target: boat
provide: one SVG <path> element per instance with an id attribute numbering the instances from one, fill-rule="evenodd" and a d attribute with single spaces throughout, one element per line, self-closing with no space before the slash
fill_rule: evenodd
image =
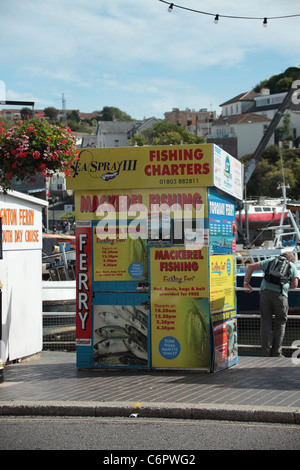
<path id="1" fill-rule="evenodd" d="M 236 213 L 236 218 L 237 222 L 241 222 L 243 225 L 246 221 L 246 217 L 247 217 L 250 228 L 254 228 L 261 227 L 264 225 L 275 225 L 280 223 L 282 216 L 284 221 L 288 214 L 288 210 L 283 210 L 283 205 L 277 204 L 268 200 L 265 204 L 259 204 L 247 203 L 247 215 L 245 209 L 241 210 Z"/>

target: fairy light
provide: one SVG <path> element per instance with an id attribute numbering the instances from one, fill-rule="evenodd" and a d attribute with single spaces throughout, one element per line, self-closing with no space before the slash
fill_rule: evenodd
<path id="1" fill-rule="evenodd" d="M 180 9 L 196 13 L 215 17 L 214 18 L 214 23 L 217 24 L 220 18 L 224 18 L 246 20 L 263 20 L 263 26 L 267 28 L 268 21 L 270 20 L 300 17 L 300 12 L 299 14 L 287 15 L 268 17 L 260 17 L 227 15 L 217 14 L 209 12 L 197 10 L 185 7 L 172 3 L 171 3 L 166 0 L 158 0 L 161 2 L 169 5 L 168 9 L 169 13 L 173 11 L 174 7 Z"/>

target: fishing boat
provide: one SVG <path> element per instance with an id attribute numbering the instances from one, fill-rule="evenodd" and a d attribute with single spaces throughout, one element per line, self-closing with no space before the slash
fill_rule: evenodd
<path id="1" fill-rule="evenodd" d="M 288 214 L 288 210 L 283 210 L 283 205 L 268 201 L 264 204 L 259 204 L 247 203 L 247 215 L 245 209 L 236 213 L 236 218 L 237 222 L 241 222 L 244 224 L 246 221 L 246 217 L 247 217 L 250 228 L 254 228 L 261 227 L 268 224 L 269 225 L 279 224 L 283 216 L 283 220 L 285 220 Z"/>

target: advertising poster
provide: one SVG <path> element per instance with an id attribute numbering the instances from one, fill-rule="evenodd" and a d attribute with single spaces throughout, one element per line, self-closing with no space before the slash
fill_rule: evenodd
<path id="1" fill-rule="evenodd" d="M 237 362 L 237 332 L 236 301 L 234 279 L 234 255 L 217 255 L 215 256 L 210 256 L 210 312 L 212 325 L 214 344 L 214 369 L 219 370 L 230 366 Z"/>
<path id="2" fill-rule="evenodd" d="M 222 190 L 226 193 L 240 200 L 244 199 L 243 198 L 243 181 L 244 177 L 243 170 L 243 166 L 239 160 L 231 156 L 227 152 L 215 145 L 214 144 L 213 169 L 213 185 L 218 188 Z"/>
<path id="3" fill-rule="evenodd" d="M 231 202 L 225 200 L 223 195 L 222 198 L 216 194 L 211 194 L 208 201 L 209 232 L 209 238 L 210 254 L 217 254 L 234 253 L 235 251 L 236 242 L 235 237 L 236 233 L 235 210 L 235 205 Z"/>
<path id="4" fill-rule="evenodd" d="M 154 247 L 150 249 L 151 295 L 151 322 L 152 344 L 152 366 L 166 368 L 209 368 L 210 362 L 209 321 L 208 290 L 208 275 L 207 271 L 208 255 L 208 250 L 206 246 L 200 250 L 188 250 L 182 247 L 175 247 L 169 248 Z"/>
<path id="5" fill-rule="evenodd" d="M 120 305 L 94 305 L 93 344 L 93 348 L 94 364 L 98 365 L 115 366 L 148 366 L 148 319 L 149 307 L 142 305 Z"/>
<path id="6" fill-rule="evenodd" d="M 215 256 L 210 256 L 210 299 L 211 305 L 210 309 L 212 314 L 215 313 L 227 310 L 232 310 L 236 308 L 234 274 L 234 259 L 233 255 L 217 255 Z"/>
<path id="7" fill-rule="evenodd" d="M 97 236 L 97 226 L 93 225 L 93 251 L 94 281 L 117 281 L 140 280 L 146 280 L 148 276 L 147 240 L 141 238 L 133 239 L 129 237 L 121 238 L 117 232 L 115 239 L 108 238 L 104 239 Z"/>
<path id="8" fill-rule="evenodd" d="M 237 323 L 236 310 L 226 312 L 219 314 L 212 315 L 213 334 L 214 342 L 214 370 L 217 371 L 229 367 L 238 362 L 237 349 Z"/>

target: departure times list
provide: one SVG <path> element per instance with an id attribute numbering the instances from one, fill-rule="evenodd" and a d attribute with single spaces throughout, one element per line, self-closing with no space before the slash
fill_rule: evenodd
<path id="1" fill-rule="evenodd" d="M 207 306 L 208 286 L 208 275 L 207 271 L 208 253 L 208 248 L 204 247 L 199 250 L 188 250 L 184 247 L 153 248 L 150 251 L 150 267 L 152 283 L 151 308 L 152 356 L 152 362 L 154 366 L 190 367 L 206 365 L 207 358 L 197 358 L 191 348 L 191 338 L 196 324 L 197 333 L 208 321 L 207 312 L 202 314 L 201 309 L 201 302 Z M 208 330 L 204 327 L 204 341 Z"/>

